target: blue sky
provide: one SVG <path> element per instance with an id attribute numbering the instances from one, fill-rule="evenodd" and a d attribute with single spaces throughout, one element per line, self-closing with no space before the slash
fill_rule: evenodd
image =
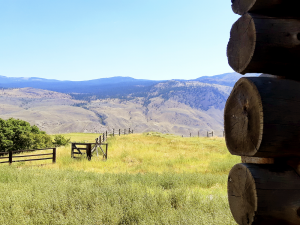
<path id="1" fill-rule="evenodd" d="M 12 77 L 38 77 L 65 80 L 86 80 L 117 76 L 128 76 L 141 79 L 163 80 L 168 79 L 193 79 L 201 76 L 221 74 L 232 71 L 227 62 L 226 49 L 231 26 L 239 18 L 231 11 L 231 0 L 94 0 L 0 0 L 0 75 Z"/>

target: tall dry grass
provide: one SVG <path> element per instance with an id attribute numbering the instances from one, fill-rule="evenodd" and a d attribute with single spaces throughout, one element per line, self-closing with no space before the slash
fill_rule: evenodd
<path id="1" fill-rule="evenodd" d="M 237 157 L 231 156 L 227 150 L 223 138 L 188 138 L 151 132 L 143 134 L 134 134 L 109 138 L 108 160 L 104 161 L 101 156 L 93 156 L 90 162 L 84 156 L 79 159 L 70 159 L 70 146 L 57 148 L 57 163 L 39 167 L 40 162 L 15 163 L 11 166 L 5 165 L 0 165 L 0 224 L 7 224 L 235 224 L 228 206 L 226 188 L 227 175 L 231 167 L 241 160 Z M 65 134 L 75 142 L 92 142 L 96 138 L 95 134 Z"/>

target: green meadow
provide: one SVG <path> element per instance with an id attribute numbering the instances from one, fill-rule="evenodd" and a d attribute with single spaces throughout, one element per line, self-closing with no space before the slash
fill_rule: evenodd
<path id="1" fill-rule="evenodd" d="M 57 148 L 57 163 L 52 165 L 50 159 L 45 166 L 39 161 L 8 164 L 0 164 L 0 183 L 1 187 L 0 196 L 0 224 L 142 224 L 236 224 L 230 213 L 227 198 L 227 175 L 233 165 L 240 162 L 240 158 L 230 155 L 226 147 L 224 138 L 183 138 L 178 136 L 151 132 L 142 134 L 133 134 L 122 136 L 108 137 L 108 160 L 104 160 L 100 151 L 98 158 L 95 153 L 90 162 L 83 156 L 76 159 L 71 158 L 71 146 Z M 73 133 L 64 135 L 74 142 L 93 142 L 98 135 L 92 134 Z"/>

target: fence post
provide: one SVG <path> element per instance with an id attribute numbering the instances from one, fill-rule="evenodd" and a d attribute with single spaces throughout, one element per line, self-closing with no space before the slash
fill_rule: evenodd
<path id="1" fill-rule="evenodd" d="M 133 135 L 133 130 L 131 132 Z"/>
<path id="2" fill-rule="evenodd" d="M 199 130 L 198 132 L 198 138 L 199 136 Z"/>
<path id="3" fill-rule="evenodd" d="M 103 133 L 103 143 L 105 140 L 105 133 Z"/>
<path id="4" fill-rule="evenodd" d="M 114 128 L 113 130 L 113 137 L 114 135 Z"/>
<path id="5" fill-rule="evenodd" d="M 91 160 L 91 144 L 88 144 L 87 147 L 87 151 L 86 149 L 88 160 Z"/>
<path id="6" fill-rule="evenodd" d="M 121 130 L 119 128 L 119 135 L 120 137 Z"/>
<path id="7" fill-rule="evenodd" d="M 108 142 L 106 145 L 106 152 L 105 156 L 106 154 L 106 160 L 107 158 L 107 154 L 108 146 Z"/>
<path id="8" fill-rule="evenodd" d="M 74 147 L 74 143 L 72 143 L 71 146 L 71 158 L 75 157 L 74 156 L 73 151 Z"/>
<path id="9" fill-rule="evenodd" d="M 211 132 L 212 134 L 212 138 L 213 136 L 213 131 Z"/>
<path id="10" fill-rule="evenodd" d="M 124 136 L 126 133 L 126 129 L 124 129 Z"/>
<path id="11" fill-rule="evenodd" d="M 207 138 L 209 135 L 208 134 L 208 130 L 207 133 Z"/>
<path id="12" fill-rule="evenodd" d="M 13 150 L 9 151 L 9 164 L 12 164 L 12 155 L 13 155 L 12 151 Z"/>
<path id="13" fill-rule="evenodd" d="M 106 141 L 107 139 L 107 130 L 106 132 Z"/>
<path id="14" fill-rule="evenodd" d="M 132 133 L 130 131 L 130 127 L 128 133 L 128 134 Z"/>
<path id="15" fill-rule="evenodd" d="M 53 156 L 52 163 L 56 163 L 56 148 L 53 148 Z"/>

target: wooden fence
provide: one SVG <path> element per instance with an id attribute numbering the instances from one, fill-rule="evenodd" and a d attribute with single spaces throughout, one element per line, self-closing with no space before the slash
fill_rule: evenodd
<path id="1" fill-rule="evenodd" d="M 56 161 L 56 148 L 46 148 L 44 149 L 24 150 L 13 151 L 7 152 L 0 152 L 0 155 L 7 155 L 5 156 L 0 157 L 0 159 L 7 159 L 7 161 L 1 161 L 0 163 L 7 163 L 11 164 L 14 162 L 23 162 L 28 161 L 45 160 L 52 159 L 52 163 L 55 163 Z M 27 155 L 20 155 L 20 153 L 38 151 L 46 150 L 50 150 L 52 149 L 52 153 L 35 154 Z M 40 158 L 36 158 L 21 160 L 13 160 L 15 159 L 29 157 L 36 157 L 38 156 L 50 156 L 52 157 Z"/>
<path id="2" fill-rule="evenodd" d="M 100 142 L 104 142 L 107 141 L 107 137 L 111 135 L 112 136 L 117 136 L 124 135 L 133 134 L 133 130 L 130 128 L 126 129 L 112 129 L 112 132 L 106 131 L 99 136 L 99 138 Z M 210 131 L 212 132 L 207 131 L 207 133 L 206 137 L 214 137 L 214 131 Z M 190 133 L 190 135 L 186 137 L 197 137 Z M 223 130 L 222 134 L 224 138 L 225 136 L 225 132 Z M 198 131 L 197 136 L 200 137 L 200 131 Z M 184 137 L 186 136 L 182 135 L 182 137 Z"/>
<path id="3" fill-rule="evenodd" d="M 103 158 L 107 159 L 108 145 L 108 143 L 103 143 L 96 141 L 96 143 L 71 143 L 71 158 L 79 158 L 74 156 L 77 155 L 82 155 L 85 153 L 81 151 L 85 151 L 86 157 L 87 155 L 88 160 L 91 160 L 92 154 L 94 152 L 98 150 L 95 148 L 99 147 L 103 154 Z M 105 152 L 102 148 L 101 145 L 104 145 L 105 147 Z M 92 145 L 94 145 L 93 149 L 92 146 Z M 98 152 L 97 153 L 98 155 Z"/>
<path id="4" fill-rule="evenodd" d="M 208 130 L 206 136 L 207 137 L 214 137 L 214 131 L 209 132 Z M 200 137 L 200 132 L 199 130 L 197 136 L 193 136 L 193 135 L 191 132 L 190 135 L 185 137 Z M 222 135 L 224 137 L 225 137 L 225 133 L 223 130 Z M 184 135 L 181 136 L 184 137 Z"/>
<path id="5" fill-rule="evenodd" d="M 127 129 L 129 130 L 125 129 L 117 129 L 119 130 L 112 129 L 112 131 L 111 132 L 107 131 L 103 132 L 105 133 L 100 134 L 99 139 L 100 143 L 107 141 L 107 137 L 111 135 L 112 136 L 118 136 L 130 134 L 133 134 L 133 130 L 130 128 Z"/>

